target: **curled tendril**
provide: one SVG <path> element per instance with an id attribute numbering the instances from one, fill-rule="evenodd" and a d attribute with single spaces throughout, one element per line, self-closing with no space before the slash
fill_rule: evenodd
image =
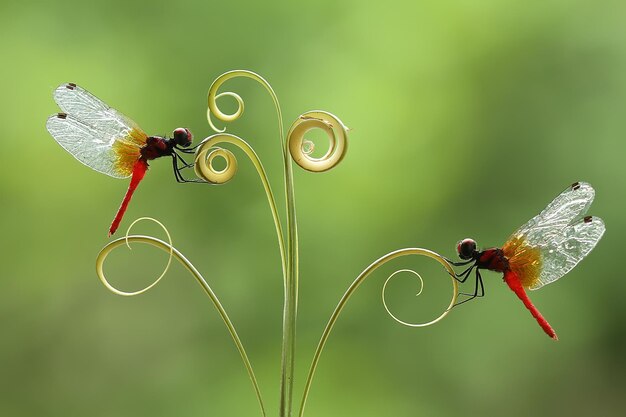
<path id="1" fill-rule="evenodd" d="M 450 311 L 454 305 L 458 296 L 458 292 L 456 288 L 455 289 L 448 308 L 438 317 L 430 321 L 422 323 L 409 323 L 401 320 L 394 315 L 389 309 L 385 299 L 385 293 L 387 285 L 392 278 L 398 274 L 404 272 L 410 273 L 417 277 L 420 282 L 420 289 L 416 296 L 420 296 L 424 288 L 424 280 L 418 272 L 408 269 L 402 269 L 397 271 L 396 271 L 387 278 L 382 288 L 382 302 L 386 311 L 396 322 L 409 327 L 426 327 L 436 323 L 444 318 Z M 456 284 L 456 280 L 452 281 Z"/>
<path id="2" fill-rule="evenodd" d="M 244 347 L 238 335 L 232 322 L 218 298 L 204 278 L 191 262 L 179 251 L 172 246 L 171 238 L 165 226 L 156 220 L 151 218 L 140 218 L 131 224 L 125 237 L 119 238 L 108 243 L 99 253 L 96 262 L 96 269 L 99 277 L 107 288 L 116 294 L 124 296 L 129 296 L 141 294 L 154 286 L 163 277 L 173 258 L 180 262 L 196 280 L 210 299 L 228 330 L 241 357 L 253 386 L 263 417 L 267 417 L 260 389 L 251 364 Z M 157 280 L 147 287 L 139 291 L 133 292 L 126 292 L 118 290 L 109 284 L 104 275 L 103 269 L 104 261 L 111 252 L 120 246 L 125 245 L 129 246 L 129 242 L 148 244 L 158 248 L 169 253 L 169 258 L 167 266 L 164 272 Z M 164 229 L 168 237 L 168 243 L 154 237 L 138 235 L 129 235 L 130 230 L 133 225 L 142 220 L 149 220 L 155 222 Z"/>
<path id="3" fill-rule="evenodd" d="M 283 273 L 286 271 L 285 245 L 281 223 L 279 217 L 275 199 L 265 170 L 257 154 L 247 142 L 240 138 L 231 134 L 221 133 L 209 137 L 203 140 L 197 147 L 194 162 L 194 170 L 199 177 L 215 184 L 222 184 L 232 179 L 237 170 L 237 160 L 234 154 L 229 150 L 216 146 L 219 144 L 231 144 L 236 146 L 240 149 L 247 155 L 257 171 L 265 191 L 273 218 L 276 230 L 281 258 Z M 214 158 L 219 156 L 224 158 L 226 162 L 226 166 L 222 170 L 218 171 L 213 167 L 212 162 Z"/>
<path id="4" fill-rule="evenodd" d="M 323 332 L 315 352 L 307 378 L 305 385 L 302 401 L 300 406 L 299 417 L 303 416 L 307 399 L 315 372 L 322 352 L 330 334 L 339 316 L 349 299 L 366 278 L 383 265 L 396 258 L 409 255 L 414 255 L 425 256 L 435 260 L 441 264 L 445 269 L 452 281 L 453 294 L 450 307 L 443 312 L 440 317 L 430 322 L 422 324 L 414 325 L 406 323 L 406 325 L 417 327 L 421 327 L 431 325 L 439 321 L 447 315 L 456 301 L 458 292 L 458 284 L 454 276 L 454 270 L 450 264 L 445 258 L 438 254 L 429 250 L 420 248 L 405 248 L 387 254 L 375 261 L 364 270 L 353 282 L 348 288 L 342 297 L 332 314 Z M 384 296 L 384 288 L 389 280 L 397 273 L 402 271 L 397 271 L 388 278 L 383 287 L 383 298 Z M 414 271 L 410 271 L 418 276 L 421 281 L 421 276 Z"/>
<path id="5" fill-rule="evenodd" d="M 261 177 L 270 205 L 279 241 L 282 263 L 285 293 L 285 299 L 283 311 L 283 335 L 281 361 L 280 416 L 291 416 L 293 391 L 295 332 L 298 292 L 298 239 L 293 179 L 292 159 L 304 169 L 315 172 L 327 171 L 337 165 L 344 157 L 347 147 L 347 129 L 338 118 L 329 113 L 321 111 L 312 111 L 302 115 L 293 125 L 289 132 L 287 141 L 284 134 L 283 119 L 278 99 L 270 84 L 263 78 L 254 72 L 243 70 L 235 70 L 223 74 L 216 79 L 209 88 L 207 118 L 210 125 L 218 134 L 206 139 L 197 150 L 194 168 L 197 175 L 207 181 L 221 184 L 231 179 L 234 174 L 236 165 L 235 159 L 230 160 L 226 154 L 213 154 L 216 143 L 226 142 L 235 144 L 247 153 Z M 277 115 L 278 132 L 283 153 L 285 196 L 287 210 L 286 234 L 283 234 L 274 199 L 264 171 L 254 151 L 243 140 L 232 135 L 224 135 L 225 129 L 218 129 L 211 120 L 211 115 L 224 122 L 231 122 L 242 116 L 244 109 L 244 101 L 238 94 L 231 92 L 218 93 L 219 88 L 227 81 L 238 77 L 249 78 L 262 85 L 272 98 Z M 305 133 L 315 128 L 321 129 L 327 134 L 330 144 L 328 152 L 322 158 L 312 158 L 313 142 L 304 138 Z M 217 105 L 217 99 L 222 97 L 232 97 L 237 103 L 237 110 L 231 114 L 222 112 Z M 220 171 L 215 170 L 211 162 L 217 155 L 226 158 L 226 168 Z"/>
<path id="6" fill-rule="evenodd" d="M 266 88 L 272 97 L 275 105 L 278 109 L 278 102 L 276 96 L 268 82 L 259 75 L 251 71 L 243 70 L 235 70 L 224 73 L 214 81 L 209 89 L 208 98 L 207 119 L 209 124 L 214 131 L 218 133 L 223 133 L 225 128 L 221 129 L 217 128 L 212 122 L 211 113 L 218 119 L 225 122 L 231 122 L 241 117 L 244 111 L 244 100 L 237 94 L 233 92 L 216 93 L 223 83 L 233 78 L 240 77 L 250 78 L 258 82 Z M 230 97 L 234 98 L 238 106 L 236 111 L 230 114 L 222 112 L 217 105 L 217 99 L 223 97 Z M 282 126 L 280 130 L 282 131 Z"/>
<path id="7" fill-rule="evenodd" d="M 158 284 L 160 280 L 164 277 L 170 267 L 173 254 L 173 249 L 171 237 L 166 227 L 157 220 L 149 217 L 143 217 L 135 220 L 127 229 L 125 237 L 117 240 L 118 242 L 123 241 L 129 249 L 133 250 L 130 245 L 129 236 L 131 230 L 134 225 L 139 222 L 145 220 L 151 221 L 159 225 L 164 231 L 168 238 L 169 254 L 167 263 L 163 271 L 158 278 L 144 288 L 136 291 L 130 292 L 120 290 L 111 285 L 104 273 L 104 262 L 111 251 L 120 245 L 113 245 L 113 242 L 104 247 L 99 254 L 96 263 L 96 269 L 98 277 L 107 289 L 116 294 L 122 296 L 135 296 L 146 292 Z"/>
<path id="8" fill-rule="evenodd" d="M 194 169 L 197 176 L 213 184 L 223 184 L 229 181 L 233 178 L 237 171 L 238 166 L 236 157 L 234 155 L 230 150 L 224 148 L 200 146 L 196 154 Z M 218 157 L 224 159 L 225 163 L 225 167 L 218 171 L 213 165 L 213 161 Z"/>
<path id="9" fill-rule="evenodd" d="M 342 160 L 346 153 L 348 144 L 347 137 L 348 128 L 335 116 L 325 111 L 310 111 L 300 116 L 292 125 L 288 134 L 287 139 L 289 150 L 292 157 L 295 162 L 304 169 L 313 172 L 323 172 L 331 169 L 335 166 Z M 311 156 L 314 147 L 312 141 L 305 139 L 305 134 L 313 129 L 320 129 L 326 133 L 329 139 L 329 148 L 325 155 L 319 158 L 315 158 Z"/>
<path id="10" fill-rule="evenodd" d="M 302 151 L 305 155 L 309 155 L 313 153 L 315 149 L 315 145 L 312 141 L 304 139 L 302 143 L 302 148 L 301 146 Z"/>

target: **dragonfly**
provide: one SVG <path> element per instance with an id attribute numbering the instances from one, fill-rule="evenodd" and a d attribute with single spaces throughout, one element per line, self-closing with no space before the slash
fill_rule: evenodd
<path id="1" fill-rule="evenodd" d="M 462 304 L 476 297 L 484 297 L 484 287 L 480 271 L 484 269 L 502 273 L 504 281 L 522 302 L 546 334 L 557 341 L 556 332 L 533 304 L 526 293 L 526 289 L 536 290 L 559 279 L 575 267 L 596 245 L 605 232 L 605 224 L 600 218 L 586 214 L 594 198 L 595 192 L 591 185 L 585 182 L 576 182 L 561 193 L 542 211 L 515 231 L 501 248 L 492 248 L 479 251 L 475 240 L 470 238 L 464 239 L 457 243 L 457 253 L 462 262 L 451 262 L 454 266 L 470 265 L 466 270 L 454 276 L 462 284 L 475 271 L 475 285 L 473 293 L 459 293 L 469 297 L 456 304 Z"/>
<path id="2" fill-rule="evenodd" d="M 52 136 L 62 147 L 83 164 L 99 172 L 115 178 L 131 178 L 127 191 L 109 229 L 109 236 L 113 235 L 119 226 L 130 201 L 135 191 L 148 169 L 150 160 L 171 155 L 175 177 L 178 182 L 200 182 L 186 179 L 181 175 L 181 169 L 190 167 L 178 152 L 192 153 L 194 148 L 189 148 L 192 142 L 192 134 L 188 128 L 176 128 L 171 138 L 156 136 L 148 136 L 135 122 L 109 106 L 89 92 L 74 83 L 66 83 L 61 85 L 54 91 L 53 96 L 61 111 L 49 117 L 46 124 L 47 129 Z"/>

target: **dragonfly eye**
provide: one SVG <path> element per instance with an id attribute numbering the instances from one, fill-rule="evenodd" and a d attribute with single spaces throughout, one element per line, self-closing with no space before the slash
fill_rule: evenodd
<path id="1" fill-rule="evenodd" d="M 188 129 L 184 128 L 178 128 L 174 130 L 173 134 L 174 140 L 176 144 L 183 147 L 187 147 L 191 145 L 192 141 L 192 135 L 191 133 Z"/>
<path id="2" fill-rule="evenodd" d="M 477 246 L 476 242 L 472 239 L 466 238 L 457 243 L 457 251 L 460 258 L 464 260 L 469 260 L 473 258 L 477 252 Z"/>

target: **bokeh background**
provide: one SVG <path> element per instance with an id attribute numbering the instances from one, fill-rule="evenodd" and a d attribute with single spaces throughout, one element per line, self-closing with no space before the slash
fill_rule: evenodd
<path id="1" fill-rule="evenodd" d="M 50 94 L 59 83 L 75 81 L 138 122 L 148 133 L 166 135 L 179 126 L 188 126 L 199 140 L 211 133 L 205 119 L 206 91 L 216 76 L 230 69 L 253 69 L 271 82 L 280 99 L 287 126 L 306 110 L 321 109 L 335 113 L 351 128 L 349 153 L 337 169 L 314 175 L 294 167 L 301 249 L 301 278 L 295 403 L 299 402 L 303 381 L 324 324 L 348 284 L 373 260 L 394 249 L 418 245 L 454 257 L 457 239 L 472 236 L 484 247 L 500 245 L 514 229 L 540 211 L 553 197 L 576 179 L 593 183 L 598 195 L 590 212 L 603 218 L 609 230 L 592 254 L 564 279 L 530 295 L 560 335 L 559 343 L 548 339 L 496 273 L 484 273 L 487 296 L 459 308 L 438 325 L 425 329 L 404 328 L 386 315 L 380 301 L 381 286 L 389 272 L 406 266 L 418 269 L 427 281 L 424 295 L 416 300 L 417 283 L 406 274 L 389 284 L 388 303 L 405 320 L 428 320 L 447 303 L 451 286 L 441 268 L 424 259 L 402 260 L 368 280 L 351 300 L 331 336 L 308 401 L 307 416 L 553 416 L 624 415 L 626 324 L 624 265 L 626 118 L 626 3 L 619 1 L 484 1 L 286 2 L 111 1 L 9 2 L 0 4 L 2 159 L 0 166 L 0 334 L 0 416 L 259 416 L 251 386 L 234 346 L 210 303 L 183 268 L 174 264 L 164 281 L 146 295 L 128 299 L 109 294 L 95 276 L 94 262 L 127 184 L 85 168 L 60 148 L 45 130 L 45 119 L 58 110 Z M 232 182 L 219 187 L 176 184 L 168 161 L 155 161 L 131 204 L 121 229 L 140 216 L 153 216 L 167 225 L 176 246 L 203 272 L 232 317 L 252 359 L 271 416 L 277 416 L 282 296 L 279 256 L 269 209 L 253 167 L 239 153 L 240 171 Z M 226 87 L 246 98 L 246 114 L 227 128 L 249 141 L 260 155 L 283 207 L 281 154 L 271 99 L 250 80 L 235 80 Z M 162 252 L 138 247 L 131 253 L 120 249 L 108 263 L 111 282 L 133 290 L 149 282 L 166 262 Z M 156 227 L 138 224 L 137 232 L 163 236 Z"/>

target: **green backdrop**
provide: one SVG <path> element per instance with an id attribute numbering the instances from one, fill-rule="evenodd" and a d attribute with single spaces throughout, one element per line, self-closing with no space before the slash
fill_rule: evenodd
<path id="1" fill-rule="evenodd" d="M 618 1 L 549 1 L 538 4 L 517 1 L 385 2 L 161 2 L 19 2 L 8 0 L 0 4 L 2 160 L 0 167 L 0 334 L 0 416 L 108 417 L 113 416 L 259 416 L 254 394 L 234 346 L 214 310 L 195 283 L 178 264 L 152 292 L 129 300 L 107 292 L 94 275 L 95 256 L 108 240 L 105 233 L 128 184 L 83 167 L 57 145 L 45 130 L 45 118 L 57 111 L 51 92 L 59 83 L 75 81 L 139 123 L 150 134 L 166 135 L 179 125 L 190 128 L 198 140 L 212 134 L 205 118 L 206 92 L 213 79 L 229 69 L 252 69 L 270 81 L 279 96 L 287 125 L 311 108 L 331 111 L 351 127 L 349 152 L 338 168 L 320 175 L 294 168 L 301 243 L 301 275 L 296 382 L 296 401 L 321 330 L 345 288 L 369 263 L 393 249 L 422 246 L 452 258 L 457 240 L 471 235 L 482 247 L 497 246 L 573 181 L 588 180 L 598 192 L 590 213 L 604 218 L 608 231 L 598 246 L 567 278 L 529 295 L 559 334 L 560 342 L 550 341 L 496 273 L 485 272 L 486 297 L 455 309 L 442 323 L 427 329 L 406 329 L 387 316 L 379 299 L 386 273 L 368 280 L 350 302 L 330 338 L 309 398 L 306 416 L 622 416 L 625 384 L 626 321 L 624 268 L 626 119 L 626 3 Z M 136 217 L 153 216 L 167 225 L 175 244 L 203 272 L 230 313 L 249 352 L 271 415 L 277 415 L 282 295 L 280 264 L 270 212 L 255 171 L 239 153 L 240 171 L 232 182 L 222 186 L 176 184 L 168 161 L 155 161 L 133 200 L 120 232 Z M 245 79 L 227 85 L 246 99 L 245 116 L 227 128 L 251 142 L 265 165 L 283 207 L 281 157 L 272 102 L 260 87 Z M 421 259 L 393 265 L 420 269 L 426 281 L 425 295 L 415 300 L 416 284 L 407 275 L 390 284 L 388 301 L 395 314 L 409 320 L 427 319 L 448 300 L 449 282 L 442 270 Z M 114 283 L 130 290 L 149 282 L 166 261 L 160 252 L 138 247 L 131 253 L 117 251 L 108 271 Z M 163 236 L 152 225 L 138 225 L 137 231 Z"/>

